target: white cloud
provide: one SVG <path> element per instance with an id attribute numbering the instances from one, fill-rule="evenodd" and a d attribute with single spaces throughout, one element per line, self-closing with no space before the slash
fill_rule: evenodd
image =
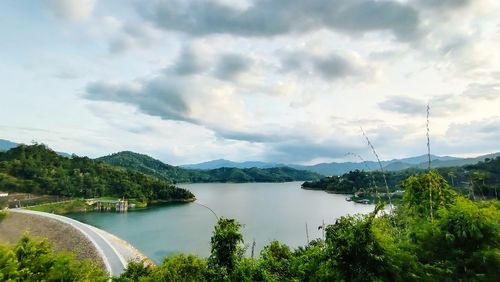
<path id="1" fill-rule="evenodd" d="M 75 21 L 82 21 L 88 19 L 91 15 L 97 0 L 45 0 L 45 1 L 50 9 L 56 17 L 66 20 Z"/>

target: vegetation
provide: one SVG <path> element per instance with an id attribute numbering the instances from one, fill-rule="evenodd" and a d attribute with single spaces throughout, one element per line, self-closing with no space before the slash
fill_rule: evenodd
<path id="1" fill-rule="evenodd" d="M 487 159 L 474 165 L 468 165 L 461 167 L 444 167 L 436 169 L 436 172 L 442 176 L 453 188 L 462 194 L 468 195 L 472 198 L 493 198 L 498 199 L 498 190 L 500 190 L 500 156 L 493 159 Z M 347 194 L 353 194 L 374 193 L 375 191 L 383 196 L 385 192 L 385 184 L 382 173 L 378 171 L 367 172 L 358 170 L 354 170 L 339 176 L 325 177 L 316 181 L 307 181 L 301 186 L 306 189 L 312 189 L 323 190 L 334 193 Z M 415 174 L 424 171 L 420 169 L 406 169 L 408 170 L 384 172 L 388 185 L 390 191 L 403 190 L 401 184 L 403 180 Z"/>
<path id="2" fill-rule="evenodd" d="M 30 207 L 27 209 L 38 211 L 52 213 L 60 214 L 64 214 L 74 212 L 79 212 L 90 211 L 93 207 L 86 204 L 85 200 L 79 199 L 71 200 L 63 202 L 58 202 L 40 205 Z"/>
<path id="3" fill-rule="evenodd" d="M 16 245 L 11 247 L 5 246 L 0 246 L 0 281 L 108 281 L 108 276 L 98 266 L 88 261 L 76 261 L 71 254 L 57 254 L 52 251 L 52 246 L 46 241 L 39 241 L 31 239 L 25 234 Z"/>
<path id="4" fill-rule="evenodd" d="M 401 188 L 399 185 L 402 181 L 410 176 L 415 174 L 417 170 L 412 169 L 408 170 L 393 172 L 385 172 L 383 173 L 379 171 L 367 172 L 359 170 L 351 171 L 340 176 L 325 177 L 317 181 L 308 181 L 303 183 L 302 187 L 306 189 L 324 190 L 329 192 L 343 194 L 353 194 L 357 192 L 374 192 L 385 193 L 386 191 L 384 179 L 384 174 L 390 191 L 394 191 Z"/>
<path id="5" fill-rule="evenodd" d="M 475 202 L 454 191 L 437 172 L 433 171 L 407 178 L 399 186 L 406 191 L 402 200 L 392 214 L 382 213 L 383 205 L 379 205 L 368 215 L 345 216 L 338 219 L 335 224 L 327 226 L 325 240 L 316 240 L 294 250 L 276 240 L 264 248 L 257 259 L 243 257 L 243 239 L 239 231 L 241 225 L 233 220 L 221 218 L 216 225 L 211 241 L 211 256 L 207 259 L 183 255 L 167 257 L 161 266 L 149 267 L 133 264 L 117 281 L 455 281 L 500 281 L 500 213 L 498 200 Z"/>
<path id="6" fill-rule="evenodd" d="M 336 220 L 335 224 L 327 226 L 325 240 L 313 240 L 306 246 L 293 249 L 275 240 L 263 248 L 258 258 L 244 257 L 243 237 L 240 232 L 242 226 L 233 219 L 219 218 L 211 239 L 211 255 L 207 258 L 182 254 L 166 257 L 160 266 L 151 266 L 138 262 L 132 262 L 121 276 L 113 278 L 114 281 L 412 281 L 500 281 L 500 206 L 498 201 L 473 201 L 459 194 L 435 170 L 407 178 L 399 186 L 406 191 L 401 202 L 391 214 L 383 212 L 383 204 L 378 204 L 371 214 L 345 216 Z M 66 255 L 53 254 L 46 242 L 33 241 L 25 236 L 14 248 L 0 247 L 0 280 L 23 281 L 57 280 L 66 281 L 102 281 L 108 279 L 100 270 L 87 262 L 77 262 Z"/>
<path id="7" fill-rule="evenodd" d="M 44 145 L 35 144 L 29 146 L 21 145 L 6 152 L 0 152 L 0 189 L 11 192 L 17 192 L 55 195 L 69 197 L 78 197 L 91 198 L 105 196 L 135 198 L 142 202 L 184 200 L 194 199 L 194 195 L 185 189 L 178 188 L 167 182 L 133 171 L 113 167 L 101 162 L 95 161 L 86 157 L 76 157 L 68 158 L 62 157 Z"/>
<path id="8" fill-rule="evenodd" d="M 145 155 L 127 151 L 125 151 L 96 159 L 112 165 L 140 172 L 157 178 L 175 183 L 185 183 L 230 182 L 238 183 L 247 182 L 275 182 L 298 181 L 320 179 L 322 175 L 312 172 L 300 170 L 287 167 L 265 168 L 247 168 L 243 169 L 237 168 L 229 168 L 225 167 L 211 170 L 198 170 L 181 168 L 169 165 Z"/>

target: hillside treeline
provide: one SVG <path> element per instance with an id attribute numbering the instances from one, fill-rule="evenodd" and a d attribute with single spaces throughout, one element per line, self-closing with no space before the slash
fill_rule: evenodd
<path id="1" fill-rule="evenodd" d="M 111 196 L 133 198 L 146 202 L 157 201 L 184 200 L 193 199 L 195 195 L 184 189 L 178 188 L 167 182 L 136 172 L 115 167 L 84 157 L 75 156 L 68 158 L 62 157 L 44 145 L 35 144 L 35 145 L 22 145 L 5 152 L 0 152 L 0 190 L 15 192 L 55 195 L 69 197 L 78 197 L 91 198 L 105 196 Z"/>

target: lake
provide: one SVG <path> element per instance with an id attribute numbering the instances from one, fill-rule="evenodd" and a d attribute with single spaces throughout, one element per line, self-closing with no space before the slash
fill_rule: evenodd
<path id="1" fill-rule="evenodd" d="M 188 189 L 196 195 L 197 199 L 196 203 L 174 204 L 125 213 L 100 213 L 96 212 L 71 214 L 68 216 L 112 233 L 127 241 L 159 264 L 164 256 L 176 253 L 191 253 L 206 257 L 210 251 L 209 243 L 216 219 L 215 215 L 199 203 L 210 207 L 219 217 L 234 218 L 244 225 L 242 231 L 246 245 L 250 246 L 255 238 L 256 254 L 269 242 L 276 239 L 293 247 L 307 244 L 306 231 L 307 222 L 310 240 L 322 237 L 322 232 L 317 228 L 323 224 L 333 224 L 338 217 L 348 214 L 367 213 L 373 210 L 373 206 L 345 201 L 345 195 L 330 194 L 322 191 L 305 190 L 300 188 L 301 182 L 289 182 L 287 183 L 247 183 L 239 184 L 227 183 L 181 184 L 177 186 Z"/>

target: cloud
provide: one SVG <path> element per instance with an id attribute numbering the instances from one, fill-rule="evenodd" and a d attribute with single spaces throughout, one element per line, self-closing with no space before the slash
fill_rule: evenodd
<path id="1" fill-rule="evenodd" d="M 251 61 L 243 56 L 236 54 L 223 54 L 219 59 L 215 72 L 217 77 L 224 80 L 233 80 L 240 74 L 245 71 L 249 69 L 251 65 Z"/>
<path id="2" fill-rule="evenodd" d="M 155 1 L 154 4 L 146 5 L 140 11 L 143 16 L 161 28 L 196 35 L 221 34 L 230 34 L 240 36 L 258 36 L 263 37 L 294 33 L 301 33 L 323 28 L 342 32 L 349 35 L 374 31 L 389 31 L 398 38 L 404 40 L 409 40 L 418 36 L 419 19 L 417 10 L 408 5 L 399 2 L 391 1 L 359 0 L 312 0 L 308 1 L 294 0 L 256 0 L 247 8 L 233 7 L 223 3 L 202 1 Z"/>
<path id="3" fill-rule="evenodd" d="M 133 106 L 138 112 L 165 120 L 186 122 L 204 127 L 219 133 L 220 136 L 232 136 L 228 139 L 237 139 L 237 135 L 246 140 L 256 138 L 252 130 L 252 120 L 247 117 L 245 108 L 235 96 L 234 89 L 215 80 L 204 77 L 177 76 L 170 74 L 163 74 L 154 78 L 138 80 L 131 83 L 121 83 L 98 81 L 87 84 L 83 97 L 89 100 L 113 102 Z M 204 85 L 204 87 L 193 87 L 193 85 Z"/>
<path id="4" fill-rule="evenodd" d="M 471 83 L 464 92 L 463 95 L 469 98 L 474 99 L 480 99 L 493 100 L 499 97 L 500 97 L 500 83 Z"/>
<path id="5" fill-rule="evenodd" d="M 361 80 L 365 80 L 373 77 L 376 71 L 374 67 L 363 60 L 360 56 L 353 52 L 343 51 L 337 51 L 322 55 L 313 54 L 302 51 L 300 52 L 292 52 L 283 56 L 281 60 L 281 68 L 282 72 L 296 72 L 302 76 L 305 74 L 314 75 L 318 74 L 326 81 L 349 78 L 355 78 Z"/>
<path id="6" fill-rule="evenodd" d="M 73 0 L 69 1 L 65 0 L 45 0 L 46 4 L 55 16 L 59 18 L 64 20 L 77 21 L 82 21 L 88 19 L 92 13 L 96 2 L 96 0 Z"/>
<path id="7" fill-rule="evenodd" d="M 384 110 L 397 113 L 409 115 L 416 115 L 414 114 L 423 115 L 426 109 L 426 104 L 424 101 L 405 96 L 393 96 L 388 98 L 384 102 L 379 103 L 379 107 Z"/>
<path id="8" fill-rule="evenodd" d="M 430 107 L 431 116 L 448 116 L 465 109 L 467 106 L 467 101 L 463 99 L 463 97 L 456 95 L 447 94 L 443 95 L 435 96 L 426 101 L 422 99 L 417 99 L 406 96 L 392 96 L 379 103 L 378 105 L 382 110 L 410 116 L 416 115 L 425 116 L 427 112 L 426 111 L 427 103 Z"/>
<path id="9" fill-rule="evenodd" d="M 232 52 L 223 52 L 219 53 L 215 50 L 208 48 L 199 44 L 194 44 L 183 47 L 174 64 L 164 70 L 164 75 L 172 75 L 187 76 L 201 74 L 205 74 L 226 81 L 232 81 L 238 78 L 243 73 L 251 69 L 253 63 L 252 59 L 244 55 Z"/>
<path id="10" fill-rule="evenodd" d="M 462 8 L 467 6 L 474 2 L 473 0 L 418 0 L 413 2 L 417 3 L 416 4 L 427 8 L 435 10 L 438 9 L 446 9 L 446 10 Z"/>
<path id="11" fill-rule="evenodd" d="M 131 84 L 121 84 L 105 82 L 97 82 L 89 83 L 86 87 L 85 98 L 97 101 L 107 101 L 123 103 L 135 106 L 142 112 L 154 116 L 158 116 L 167 120 L 176 120 L 194 122 L 190 115 L 190 109 L 183 96 L 184 92 L 182 84 L 179 80 L 174 80 L 163 77 L 148 81 Z"/>
<path id="12" fill-rule="evenodd" d="M 465 153 L 482 154 L 500 151 L 500 147 L 498 141 L 500 138 L 500 116 L 493 116 L 486 118 L 463 123 L 453 123 L 449 126 L 445 136 L 438 143 L 440 150 L 452 153 Z"/>
<path id="13" fill-rule="evenodd" d="M 109 16 L 106 20 L 113 30 L 109 46 L 109 51 L 112 53 L 121 53 L 139 47 L 148 47 L 155 43 L 161 36 L 160 32 L 148 24 L 142 22 L 132 21 L 122 22 Z"/>
<path id="14" fill-rule="evenodd" d="M 358 152 L 361 150 L 365 151 L 366 149 L 358 145 L 348 144 L 344 144 L 330 139 L 329 142 L 324 142 L 318 143 L 305 140 L 289 140 L 291 141 L 272 144 L 269 149 L 268 159 L 278 162 L 304 162 L 319 158 L 325 158 L 329 159 L 342 158 L 349 152 Z"/>
<path id="15" fill-rule="evenodd" d="M 183 49 L 173 68 L 166 70 L 171 71 L 178 75 L 188 75 L 195 74 L 199 73 L 203 71 L 208 67 L 199 54 L 190 48 L 189 47 Z"/>

